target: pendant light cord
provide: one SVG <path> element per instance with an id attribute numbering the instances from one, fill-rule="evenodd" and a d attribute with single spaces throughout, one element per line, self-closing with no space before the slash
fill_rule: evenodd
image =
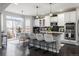
<path id="1" fill-rule="evenodd" d="M 48 3 L 50 4 L 50 13 L 52 13 L 52 10 L 51 12 L 52 9 L 52 5 L 51 7 L 52 3 Z"/>
<path id="2" fill-rule="evenodd" d="M 35 16 L 38 16 L 38 6 L 36 6 L 37 12 L 36 11 L 37 15 Z"/>

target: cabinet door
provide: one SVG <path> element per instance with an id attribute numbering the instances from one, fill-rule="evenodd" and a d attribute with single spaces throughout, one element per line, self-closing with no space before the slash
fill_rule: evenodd
<path id="1" fill-rule="evenodd" d="M 39 20 L 37 19 L 36 18 L 34 23 L 36 24 L 33 26 L 39 26 Z"/>
<path id="2" fill-rule="evenodd" d="M 64 19 L 65 23 L 70 22 L 70 14 L 71 13 L 68 12 L 64 13 L 64 18 L 65 20 Z"/>
<path id="3" fill-rule="evenodd" d="M 66 12 L 64 17 L 65 19 L 65 23 L 70 22 L 76 22 L 76 12 L 74 11 L 70 12 Z"/>
<path id="4" fill-rule="evenodd" d="M 74 11 L 72 12 L 70 12 L 70 21 L 72 22 L 76 22 L 76 12 Z"/>
<path id="5" fill-rule="evenodd" d="M 45 16 L 45 26 L 50 26 L 50 16 Z"/>
<path id="6" fill-rule="evenodd" d="M 50 22 L 57 22 L 58 21 L 58 17 L 51 17 L 50 20 L 51 18 Z"/>
<path id="7" fill-rule="evenodd" d="M 58 14 L 58 26 L 64 26 L 64 14 Z"/>

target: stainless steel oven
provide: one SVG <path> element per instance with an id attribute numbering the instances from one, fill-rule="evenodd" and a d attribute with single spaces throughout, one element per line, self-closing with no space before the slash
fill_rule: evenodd
<path id="1" fill-rule="evenodd" d="M 75 40 L 76 35 L 75 34 L 75 23 L 66 23 L 65 26 L 66 26 L 65 29 L 65 39 L 70 40 Z"/>

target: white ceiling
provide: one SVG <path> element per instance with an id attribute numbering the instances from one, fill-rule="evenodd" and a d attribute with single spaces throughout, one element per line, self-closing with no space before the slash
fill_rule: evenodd
<path id="1" fill-rule="evenodd" d="M 36 10 L 35 6 L 38 5 L 39 6 L 38 13 L 40 15 L 44 15 L 48 13 L 49 13 L 50 9 L 49 3 L 21 3 L 17 4 L 11 4 L 4 10 L 6 11 L 15 13 L 22 14 L 21 10 L 22 11 L 23 9 L 23 14 L 26 15 L 35 16 L 36 14 Z M 71 8 L 79 7 L 79 3 L 57 3 L 53 5 L 52 6 L 52 11 L 55 12 L 60 12 L 65 10 Z"/>
<path id="2" fill-rule="evenodd" d="M 4 11 L 5 9 L 9 4 L 10 3 L 0 3 L 0 12 Z"/>

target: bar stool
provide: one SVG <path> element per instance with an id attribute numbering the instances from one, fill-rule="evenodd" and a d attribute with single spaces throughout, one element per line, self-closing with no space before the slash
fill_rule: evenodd
<path id="1" fill-rule="evenodd" d="M 24 33 L 20 33 L 19 43 L 23 45 L 23 44 L 26 39 L 26 37 Z"/>
<path id="2" fill-rule="evenodd" d="M 19 43 L 21 43 L 24 47 L 28 46 L 29 40 L 28 34 L 26 33 L 20 33 L 20 36 Z"/>
<path id="3" fill-rule="evenodd" d="M 56 49 L 56 40 L 54 40 L 54 36 L 53 38 L 52 34 L 44 34 L 44 39 L 46 43 L 47 50 L 49 50 L 50 46 L 48 45 L 52 44 L 52 48 L 51 46 L 52 50 L 55 49 Z M 55 48 L 53 48 L 53 43 L 55 43 Z"/>
<path id="4" fill-rule="evenodd" d="M 34 47 L 36 44 L 36 40 L 37 42 L 36 35 L 33 33 L 29 33 L 28 35 L 30 39 L 29 44 L 32 44 Z"/>
<path id="5" fill-rule="evenodd" d="M 44 41 L 45 43 L 44 39 L 43 34 L 36 34 L 36 37 L 39 43 L 40 48 L 42 48 L 42 45 L 44 48 Z"/>

